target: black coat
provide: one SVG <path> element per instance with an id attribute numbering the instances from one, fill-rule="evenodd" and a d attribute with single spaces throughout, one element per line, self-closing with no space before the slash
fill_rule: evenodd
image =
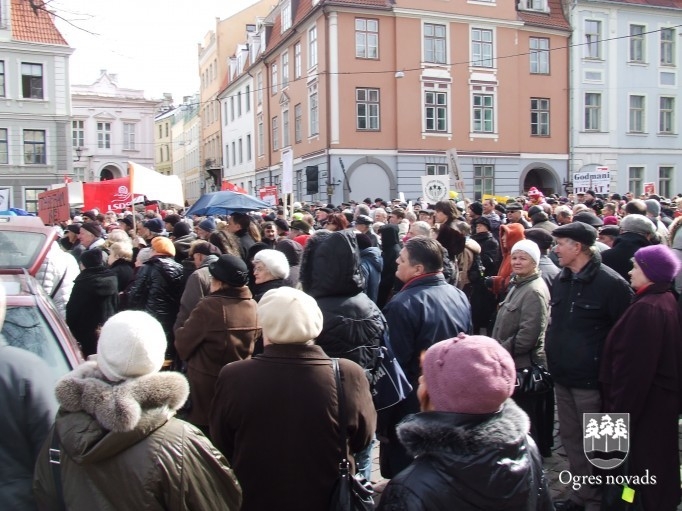
<path id="1" fill-rule="evenodd" d="M 545 348 L 549 369 L 555 381 L 565 387 L 597 390 L 600 363 L 604 342 L 612 327 L 621 316 L 630 303 L 633 292 L 627 282 L 612 269 L 602 264 L 598 252 L 577 274 L 573 274 L 568 268 L 564 268 L 555 281 L 551 293 L 551 319 L 546 334 Z"/>
<path id="2" fill-rule="evenodd" d="M 140 267 L 132 284 L 127 292 L 127 307 L 132 310 L 143 310 L 157 319 L 161 324 L 166 334 L 167 340 L 172 341 L 172 328 L 178 312 L 182 293 L 183 267 L 171 257 L 161 256 L 154 256 Z"/>
<path id="3" fill-rule="evenodd" d="M 135 268 L 133 263 L 124 259 L 118 259 L 108 268 L 116 275 L 118 284 L 118 291 L 123 292 L 133 280 L 135 276 Z"/>
<path id="4" fill-rule="evenodd" d="M 382 239 L 382 250 L 383 268 L 381 274 L 381 279 L 378 292 L 377 304 L 381 309 L 387 303 L 393 291 L 396 282 L 397 260 L 401 250 L 398 226 L 393 224 L 382 225 L 379 231 Z"/>
<path id="5" fill-rule="evenodd" d="M 85 268 L 76 278 L 66 309 L 66 321 L 72 333 L 80 345 L 85 357 L 97 352 L 98 329 L 105 323 L 107 319 L 115 314 L 118 309 L 118 282 L 117 277 L 110 269 L 103 267 Z"/>
<path id="6" fill-rule="evenodd" d="M 480 416 L 441 412 L 426 412 L 410 416 L 397 427 L 400 441 L 414 458 L 411 465 L 391 479 L 383 492 L 378 509 L 384 511 L 447 511 L 484 510 L 550 511 L 554 509 L 542 470 L 542 460 L 534 443 L 527 434 L 529 426 L 527 416 L 509 399 L 500 412 Z"/>
<path id="7" fill-rule="evenodd" d="M 491 232 L 486 232 L 482 233 L 476 233 L 471 235 L 471 238 L 479 244 L 481 248 L 481 254 L 480 252 L 481 262 L 485 269 L 485 276 L 494 276 L 498 272 L 501 260 L 501 253 L 498 241 L 493 236 Z"/>
<path id="8" fill-rule="evenodd" d="M 612 248 L 606 250 L 601 253 L 602 263 L 619 273 L 628 283 L 630 280 L 628 272 L 633 268 L 632 259 L 634 255 L 640 248 L 648 246 L 651 244 L 644 236 L 631 232 L 624 232 L 617 237 Z"/>
<path id="9" fill-rule="evenodd" d="M 349 230 L 344 230 L 323 235 L 317 234 L 308 241 L 302 262 L 301 273 L 306 275 L 302 279 L 303 290 L 317 300 L 317 303 L 323 314 L 323 329 L 315 341 L 328 356 L 351 359 L 365 369 L 373 368 L 376 362 L 374 351 L 369 348 L 381 346 L 386 326 L 385 319 L 378 307 L 364 292 L 364 278 L 360 269 L 360 256 L 355 233 Z"/>

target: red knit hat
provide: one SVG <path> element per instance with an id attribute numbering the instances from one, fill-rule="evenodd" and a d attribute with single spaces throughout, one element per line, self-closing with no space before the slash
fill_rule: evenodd
<path id="1" fill-rule="evenodd" d="M 469 336 L 461 334 L 457 337 L 439 342 L 431 346 L 426 352 L 423 359 L 423 373 L 430 401 L 436 411 L 453 412 L 471 414 L 486 414 L 498 411 L 502 405 L 514 392 L 516 381 L 515 365 L 511 356 L 497 341 L 485 336 Z"/>

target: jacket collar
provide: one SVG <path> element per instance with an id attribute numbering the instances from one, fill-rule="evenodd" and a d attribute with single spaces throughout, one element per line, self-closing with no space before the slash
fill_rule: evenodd
<path id="1" fill-rule="evenodd" d="M 433 273 L 430 273 L 419 275 L 413 278 L 406 283 L 404 285 L 401 290 L 402 291 L 412 287 L 421 286 L 430 286 L 435 285 L 446 284 L 445 280 L 443 276 L 442 272 L 437 272 Z"/>
<path id="2" fill-rule="evenodd" d="M 253 296 L 250 290 L 246 285 L 241 287 L 234 287 L 224 288 L 209 294 L 212 296 L 222 296 L 230 298 L 243 299 L 247 300 L 252 298 Z"/>
<path id="3" fill-rule="evenodd" d="M 320 346 L 312 344 L 269 344 L 264 347 L 263 353 L 253 358 L 255 359 L 284 358 L 317 359 L 323 361 L 328 365 L 331 359 L 325 353 Z"/>
<path id="4" fill-rule="evenodd" d="M 572 279 L 583 282 L 591 282 L 595 277 L 599 270 L 602 263 L 601 257 L 599 253 L 595 252 L 591 258 L 583 268 L 578 272 L 574 274 L 569 268 L 563 268 L 560 275 L 560 281 L 566 281 Z"/>
<path id="5" fill-rule="evenodd" d="M 633 298 L 633 302 L 637 301 L 643 297 L 648 295 L 663 294 L 671 290 L 671 285 L 668 283 L 663 283 L 659 282 L 650 284 L 647 288 L 640 293 L 635 293 Z"/>

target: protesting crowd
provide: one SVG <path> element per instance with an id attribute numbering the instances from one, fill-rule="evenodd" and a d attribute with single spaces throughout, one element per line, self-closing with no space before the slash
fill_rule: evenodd
<path id="1" fill-rule="evenodd" d="M 19 349 L 0 346 L 0 402 L 8 413 L 0 431 L 0 495 L 6 509 L 75 510 L 119 509 L 278 510 L 378 509 L 383 510 L 675 510 L 681 501 L 678 421 L 682 403 L 682 198 L 599 196 L 590 190 L 567 197 L 546 196 L 534 187 L 525 195 L 505 200 L 427 202 L 373 199 L 339 205 L 294 203 L 293 207 L 190 218 L 178 212 L 81 212 L 59 228 L 61 236 L 49 252 L 37 277 L 76 339 L 86 361 L 53 384 L 43 361 Z M 583 414 L 629 414 L 629 453 L 612 473 L 627 476 L 655 475 L 656 485 L 632 484 L 633 501 L 625 502 L 622 485 L 569 484 L 561 500 L 552 501 L 542 463 L 555 450 L 556 411 L 559 434 L 572 476 L 590 476 L 599 472 L 584 451 Z M 378 446 L 381 481 L 372 480 L 373 453 Z M 4 297 L 0 292 L 0 326 L 4 318 Z"/>

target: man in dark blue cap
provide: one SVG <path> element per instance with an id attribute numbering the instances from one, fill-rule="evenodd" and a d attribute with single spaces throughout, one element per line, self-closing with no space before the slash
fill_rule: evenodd
<path id="1" fill-rule="evenodd" d="M 573 476 L 591 476 L 592 467 L 583 451 L 583 413 L 601 413 L 601 400 L 598 377 L 603 344 L 610 330 L 630 303 L 632 291 L 628 283 L 612 269 L 602 264 L 600 254 L 594 246 L 597 235 L 596 228 L 581 222 L 574 222 L 555 229 L 552 234 L 556 240 L 555 249 L 562 271 L 554 282 L 551 293 L 551 319 L 546 334 L 546 352 L 549 370 L 554 379 L 561 439 L 569 461 L 569 470 Z M 601 504 L 601 489 L 597 486 L 584 484 L 577 490 L 572 489 L 569 498 L 555 503 L 557 511 L 599 511 Z"/>

